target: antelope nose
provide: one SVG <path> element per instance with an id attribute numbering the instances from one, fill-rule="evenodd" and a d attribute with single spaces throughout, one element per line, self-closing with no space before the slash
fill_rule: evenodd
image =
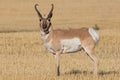
<path id="1" fill-rule="evenodd" d="M 47 27 L 47 25 L 45 24 L 43 24 L 43 29 L 46 29 Z"/>

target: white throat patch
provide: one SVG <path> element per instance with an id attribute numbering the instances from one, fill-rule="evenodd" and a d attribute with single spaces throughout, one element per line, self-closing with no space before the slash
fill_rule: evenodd
<path id="1" fill-rule="evenodd" d="M 40 36 L 41 34 L 41 39 L 44 41 L 48 38 L 49 34 L 45 34 L 45 33 L 41 31 Z"/>

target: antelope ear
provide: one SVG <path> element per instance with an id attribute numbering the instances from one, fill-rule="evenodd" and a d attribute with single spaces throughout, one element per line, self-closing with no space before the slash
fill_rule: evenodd
<path id="1" fill-rule="evenodd" d="M 52 7 L 49 13 L 47 19 L 48 17 L 48 19 L 52 17 L 53 13 L 54 5 L 52 3 Z"/>

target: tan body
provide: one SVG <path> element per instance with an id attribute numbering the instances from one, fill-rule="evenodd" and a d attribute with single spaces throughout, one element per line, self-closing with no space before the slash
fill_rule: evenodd
<path id="1" fill-rule="evenodd" d="M 48 13 L 48 17 L 42 17 L 41 13 L 38 11 L 37 6 L 38 6 L 36 3 L 35 7 L 36 13 L 37 11 L 39 18 L 40 16 L 40 20 L 41 38 L 45 47 L 49 50 L 48 51 L 54 54 L 56 60 L 57 70 L 57 74 L 59 77 L 60 73 L 60 55 L 64 53 L 73 53 L 79 51 L 83 49 L 91 59 L 94 63 L 94 74 L 97 74 L 97 66 L 98 62 L 96 57 L 95 56 L 93 52 L 94 49 L 96 44 L 97 44 L 99 40 L 99 36 L 93 28 L 87 28 L 75 29 L 63 30 L 57 29 L 59 30 L 53 30 L 53 28 L 52 28 L 50 20 L 52 16 L 52 12 L 54 7 L 52 3 L 52 8 L 49 14 Z"/>
<path id="2" fill-rule="evenodd" d="M 77 29 L 63 30 L 58 29 L 60 30 L 52 30 L 49 34 L 45 35 L 42 35 L 41 33 L 41 37 L 46 37 L 47 35 L 47 38 L 43 40 L 44 42 L 44 44 L 49 43 L 50 43 L 49 48 L 48 46 L 44 46 L 49 50 L 48 48 L 52 49 L 51 50 L 50 52 L 55 53 L 58 51 L 62 51 L 60 52 L 63 53 L 64 49 L 63 47 L 65 47 L 61 45 L 61 41 L 64 40 L 71 40 L 71 41 L 75 38 L 79 39 L 80 40 L 80 44 L 78 44 L 80 49 L 78 51 L 82 49 L 83 48 L 88 45 L 89 46 L 90 45 L 89 49 L 90 48 L 94 48 L 95 44 L 96 44 L 94 40 L 93 40 L 91 35 L 89 33 L 87 28 L 80 28 L 82 29 Z"/>

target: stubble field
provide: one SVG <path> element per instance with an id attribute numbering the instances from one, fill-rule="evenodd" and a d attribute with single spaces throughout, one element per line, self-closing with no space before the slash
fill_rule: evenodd
<path id="1" fill-rule="evenodd" d="M 120 76 L 120 10 L 118 9 L 120 6 L 119 4 L 120 2 L 119 0 L 105 0 L 107 1 L 101 0 L 102 1 L 96 0 L 69 0 L 63 1 L 65 0 L 58 1 L 52 0 L 46 1 L 48 0 L 10 0 L 12 1 L 6 0 L 1 0 L 0 5 L 0 80 L 119 80 Z M 97 76 L 93 75 L 93 63 L 89 58 L 83 51 L 71 54 L 65 54 L 61 55 L 61 76 L 59 77 L 56 76 L 56 68 L 55 61 L 53 55 L 48 52 L 44 47 L 40 38 L 39 26 L 39 22 L 38 17 L 35 11 L 34 10 L 34 5 L 35 3 L 39 3 L 39 8 L 42 14 L 43 13 L 47 14 L 51 7 L 51 3 L 54 3 L 55 7 L 52 22 L 54 29 L 59 29 L 57 28 L 64 29 L 74 28 L 89 27 L 94 27 L 95 23 L 99 26 L 100 30 L 96 32 L 100 33 L 100 41 L 96 47 L 95 50 L 96 55 L 99 61 L 99 65 L 98 74 Z"/>

